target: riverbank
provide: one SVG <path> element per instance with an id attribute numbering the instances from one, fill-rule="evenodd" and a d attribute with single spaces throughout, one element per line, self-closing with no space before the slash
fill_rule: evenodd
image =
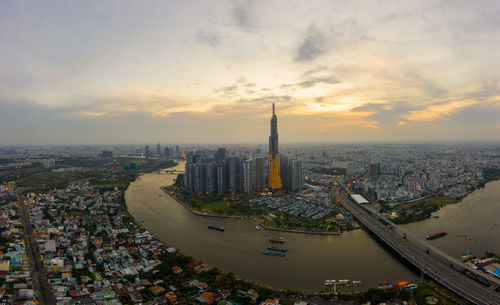
<path id="1" fill-rule="evenodd" d="M 396 213 L 397 217 L 393 218 L 393 222 L 397 224 L 405 224 L 412 223 L 425 220 L 431 218 L 433 213 L 446 206 L 452 204 L 456 204 L 461 200 L 446 197 L 442 196 L 430 196 L 416 201 L 406 203 L 398 206 L 390 210 L 391 213 Z"/>
<path id="2" fill-rule="evenodd" d="M 233 219 L 250 220 L 254 221 L 258 218 L 262 219 L 263 215 L 255 216 L 254 217 L 239 215 L 228 215 L 208 214 L 199 212 L 194 210 L 186 204 L 180 200 L 176 198 L 174 194 L 168 191 L 167 187 L 160 187 L 163 192 L 185 208 L 193 214 L 197 216 L 206 217 Z M 317 235 L 341 235 L 340 229 L 338 232 L 321 232 L 297 230 L 277 228 L 272 228 L 274 227 L 266 226 L 262 221 L 258 225 L 266 230 L 283 232 L 300 234 Z"/>
<path id="3" fill-rule="evenodd" d="M 474 254 L 481 255 L 487 251 L 492 252 L 500 253 L 500 245 L 498 242 L 500 234 L 500 223 L 498 219 L 500 212 L 500 181 L 494 181 L 486 184 L 484 188 L 477 189 L 457 203 L 445 206 L 433 214 L 436 218 L 431 218 L 421 221 L 403 225 L 405 229 L 413 233 L 417 237 L 423 239 L 428 235 L 436 232 L 445 231 L 449 233 L 446 237 L 432 241 L 438 248 L 460 260 L 462 253 L 470 251 Z"/>
<path id="4" fill-rule="evenodd" d="M 252 220 L 256 220 L 255 218 L 261 216 L 256 216 L 252 217 L 243 215 L 229 215 L 211 214 L 199 212 L 194 210 L 186 204 L 180 200 L 172 193 L 167 190 L 166 187 L 160 187 L 160 188 L 166 195 L 170 197 L 181 205 L 193 214 L 199 216 L 205 217 L 224 218 L 231 219 Z"/>
<path id="5" fill-rule="evenodd" d="M 261 223 L 259 223 L 259 226 L 267 230 L 283 232 L 291 233 L 295 233 L 313 235 L 339 235 L 343 234 L 339 231 L 340 232 L 321 232 L 307 231 L 297 230 L 287 229 L 275 228 L 264 225 L 261 221 Z"/>
<path id="6" fill-rule="evenodd" d="M 314 234 L 298 234 L 268 230 L 255 230 L 256 222 L 230 218 L 200 217 L 190 211 L 163 191 L 160 187 L 171 185 L 176 177 L 172 175 L 146 174 L 131 185 L 127 191 L 126 198 L 129 212 L 138 219 L 144 219 L 143 223 L 151 233 L 173 246 L 211 266 L 216 266 L 224 272 L 234 272 L 237 277 L 285 290 L 320 291 L 324 288 L 324 281 L 328 279 L 352 279 L 364 281 L 364 289 L 376 287 L 381 280 L 402 281 L 406 280 L 413 281 L 419 277 L 397 259 L 383 249 L 363 230 L 344 232 L 340 235 L 333 236 Z M 286 246 L 289 251 L 284 259 L 262 255 L 264 251 L 270 246 L 269 239 L 278 235 L 286 239 Z M 225 227 L 225 233 L 207 229 L 208 225 Z"/>

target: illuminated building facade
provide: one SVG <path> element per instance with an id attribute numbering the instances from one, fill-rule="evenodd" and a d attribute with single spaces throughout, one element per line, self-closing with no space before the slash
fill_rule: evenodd
<path id="1" fill-rule="evenodd" d="M 280 159 L 278 147 L 277 118 L 275 112 L 275 106 L 274 102 L 272 106 L 273 108 L 273 115 L 270 122 L 269 152 L 269 187 L 273 190 L 282 188 L 282 185 L 280 175 Z"/>

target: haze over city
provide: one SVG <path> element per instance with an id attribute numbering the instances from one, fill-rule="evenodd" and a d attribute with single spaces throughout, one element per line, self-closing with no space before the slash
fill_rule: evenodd
<path id="1" fill-rule="evenodd" d="M 31 2 L 1 1 L 0 6 L 0 135 L 2 145 L 143 143 L 160 141 L 173 143 L 216 142 L 264 142 L 268 132 L 268 120 L 271 102 L 275 102 L 280 119 L 280 140 L 284 142 L 390 141 L 500 141 L 500 54 L 497 50 L 500 40 L 499 1 L 382 1 L 376 2 L 356 1 L 154 1 L 85 2 L 65 1 Z"/>
<path id="2" fill-rule="evenodd" d="M 277 305 L 485 305 L 500 304 L 500 20 L 500 0 L 309 0 L 202 0 L 20 1 L 0 0 L 0 305 L 138 304 Z"/>

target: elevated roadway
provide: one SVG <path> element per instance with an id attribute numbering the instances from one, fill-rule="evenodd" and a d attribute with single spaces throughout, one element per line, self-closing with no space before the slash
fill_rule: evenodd
<path id="1" fill-rule="evenodd" d="M 459 295 L 475 304 L 486 305 L 500 305 L 500 294 L 494 291 L 454 269 L 449 265 L 428 253 L 424 250 L 409 242 L 369 213 L 366 209 L 353 202 L 346 195 L 339 199 L 343 206 L 369 230 L 378 237 L 396 252 L 423 272 L 441 284 Z"/>

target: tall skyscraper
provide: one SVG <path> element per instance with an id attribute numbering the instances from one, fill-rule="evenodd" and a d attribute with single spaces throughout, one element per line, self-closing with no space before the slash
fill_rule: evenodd
<path id="1" fill-rule="evenodd" d="M 263 157 L 259 156 L 255 158 L 255 167 L 256 183 L 255 187 L 260 190 L 265 188 L 266 181 L 265 166 L 265 160 Z"/>
<path id="2" fill-rule="evenodd" d="M 304 180 L 303 173 L 302 161 L 290 156 L 282 156 L 281 161 L 281 180 L 284 188 L 291 191 L 298 191 L 302 189 Z"/>
<path id="3" fill-rule="evenodd" d="M 165 147 L 164 150 L 164 157 L 168 160 L 170 160 L 171 156 L 170 149 L 167 147 Z"/>
<path id="4" fill-rule="evenodd" d="M 178 159 L 179 159 L 181 154 L 180 151 L 178 144 L 177 146 L 176 144 L 175 154 L 175 158 Z"/>
<path id="5" fill-rule="evenodd" d="M 161 157 L 161 150 L 160 143 L 158 143 L 156 149 L 156 155 L 158 158 Z"/>
<path id="6" fill-rule="evenodd" d="M 280 175 L 280 159 L 278 147 L 277 117 L 275 113 L 275 104 L 273 103 L 272 107 L 273 111 L 273 115 L 270 122 L 269 152 L 269 187 L 274 190 L 274 189 L 278 189 L 282 188 L 281 180 Z"/>
<path id="7" fill-rule="evenodd" d="M 241 190 L 242 186 L 242 160 L 238 157 L 233 157 L 228 159 L 229 163 L 229 188 L 231 192 L 237 192 Z"/>

